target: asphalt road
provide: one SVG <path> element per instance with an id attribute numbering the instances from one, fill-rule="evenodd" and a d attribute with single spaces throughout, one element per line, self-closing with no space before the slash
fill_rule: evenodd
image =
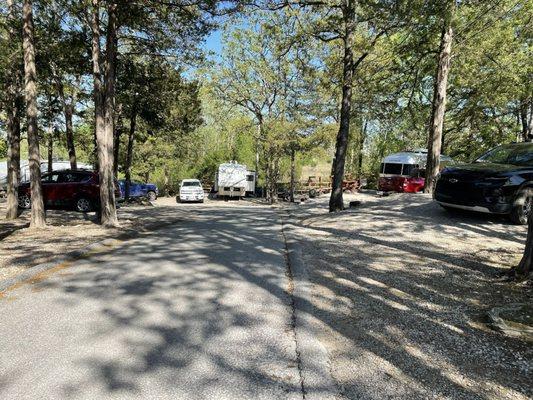
<path id="1" fill-rule="evenodd" d="M 179 223 L 123 244 L 107 254 L 100 254 L 53 271 L 48 276 L 5 293 L 0 299 L 0 399 L 302 399 L 294 332 L 291 326 L 291 310 L 283 242 L 278 215 L 270 209 L 257 207 L 191 206 L 175 208 L 184 217 Z"/>

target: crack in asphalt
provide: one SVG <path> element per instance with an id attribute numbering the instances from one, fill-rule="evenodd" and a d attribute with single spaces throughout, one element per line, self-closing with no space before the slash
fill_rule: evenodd
<path id="1" fill-rule="evenodd" d="M 306 400 L 306 393 L 301 357 L 301 352 L 296 333 L 296 304 L 294 296 L 294 277 L 290 261 L 288 245 L 284 229 L 285 223 L 283 217 L 280 215 L 281 225 L 281 233 L 284 243 L 284 256 L 286 268 L 285 273 L 288 279 L 288 284 L 287 291 L 290 299 L 291 317 L 291 329 L 295 346 L 295 352 L 299 377 L 302 399 Z"/>

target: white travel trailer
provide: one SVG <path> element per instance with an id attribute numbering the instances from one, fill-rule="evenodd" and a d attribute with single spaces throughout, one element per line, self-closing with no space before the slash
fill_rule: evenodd
<path id="1" fill-rule="evenodd" d="M 227 163 L 221 164 L 218 169 L 215 176 L 215 190 L 218 194 L 218 196 L 225 197 L 244 197 L 247 191 L 255 191 L 255 174 L 248 171 L 246 166 L 239 164 L 234 161 Z"/>

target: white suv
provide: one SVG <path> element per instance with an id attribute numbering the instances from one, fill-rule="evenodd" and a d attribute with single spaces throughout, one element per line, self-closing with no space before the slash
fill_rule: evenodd
<path id="1" fill-rule="evenodd" d="M 201 182 L 196 179 L 184 179 L 180 185 L 180 189 L 179 198 L 181 202 L 193 201 L 200 202 L 204 203 L 204 193 Z"/>

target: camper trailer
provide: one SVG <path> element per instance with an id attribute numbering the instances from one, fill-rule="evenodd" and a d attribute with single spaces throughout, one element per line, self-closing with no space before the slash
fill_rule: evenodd
<path id="1" fill-rule="evenodd" d="M 378 193 L 395 192 L 399 192 L 416 193 L 422 191 L 425 185 L 425 172 L 427 156 L 427 150 L 423 149 L 417 149 L 419 150 L 409 151 L 392 154 L 384 158 L 381 164 L 378 186 Z M 451 158 L 445 155 L 441 155 L 441 168 L 452 162 Z"/>
<path id="2" fill-rule="evenodd" d="M 219 197 L 230 198 L 237 198 L 244 197 L 247 192 L 255 190 L 255 172 L 253 175 L 253 180 L 249 180 L 251 174 L 245 165 L 241 165 L 234 161 L 221 164 L 216 172 L 215 181 L 215 190 Z"/>

